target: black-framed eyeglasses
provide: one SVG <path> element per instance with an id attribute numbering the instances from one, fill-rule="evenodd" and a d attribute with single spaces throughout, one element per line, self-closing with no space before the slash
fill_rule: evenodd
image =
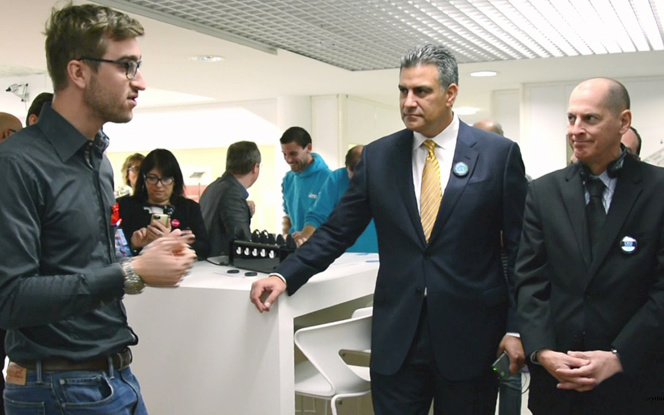
<path id="1" fill-rule="evenodd" d="M 136 166 L 131 166 L 127 168 L 127 170 L 128 172 L 139 171 L 140 167 Z"/>
<path id="2" fill-rule="evenodd" d="M 86 57 L 82 57 L 77 60 L 84 60 L 96 62 L 112 63 L 121 66 L 125 68 L 125 72 L 127 79 L 132 80 L 135 78 L 136 74 L 142 63 L 142 60 L 128 60 L 126 59 L 112 60 L 100 58 Z"/>
<path id="3" fill-rule="evenodd" d="M 146 183 L 147 183 L 151 185 L 156 185 L 160 181 L 162 185 L 167 186 L 171 185 L 174 181 L 174 177 L 161 177 L 161 178 L 155 175 L 145 175 L 144 178 Z"/>

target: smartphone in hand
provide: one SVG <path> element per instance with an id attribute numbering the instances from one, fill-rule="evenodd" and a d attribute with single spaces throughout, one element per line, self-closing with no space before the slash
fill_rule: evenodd
<path id="1" fill-rule="evenodd" d="M 508 355 L 504 352 L 493 362 L 492 367 L 493 371 L 500 380 L 507 376 L 509 376 L 510 372 L 510 360 Z"/>
<path id="2" fill-rule="evenodd" d="M 169 215 L 163 214 L 152 214 L 152 220 L 155 220 L 161 223 L 162 225 L 167 226 L 168 226 L 168 223 Z"/>

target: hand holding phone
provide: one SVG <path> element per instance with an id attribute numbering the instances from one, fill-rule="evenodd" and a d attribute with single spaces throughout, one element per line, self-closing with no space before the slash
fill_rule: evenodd
<path id="1" fill-rule="evenodd" d="M 504 352 L 492 363 L 492 368 L 498 379 L 502 379 L 510 374 L 510 360 L 508 355 Z"/>
<path id="2" fill-rule="evenodd" d="M 153 213 L 152 216 L 152 220 L 156 220 L 157 221 L 166 227 L 168 226 L 169 215 L 163 214 L 159 214 Z"/>

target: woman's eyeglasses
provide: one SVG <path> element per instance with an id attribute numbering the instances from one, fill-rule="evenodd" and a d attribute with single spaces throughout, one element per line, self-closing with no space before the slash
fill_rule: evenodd
<path id="1" fill-rule="evenodd" d="M 156 185 L 160 181 L 162 185 L 167 186 L 171 185 L 174 181 L 173 177 L 161 177 L 161 178 L 155 175 L 145 175 L 144 178 L 146 183 L 152 185 Z"/>

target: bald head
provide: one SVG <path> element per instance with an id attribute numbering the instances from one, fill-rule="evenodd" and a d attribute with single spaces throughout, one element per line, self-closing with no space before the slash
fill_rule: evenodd
<path id="1" fill-rule="evenodd" d="M 492 120 L 481 120 L 472 125 L 475 127 L 487 131 L 495 133 L 499 135 L 504 136 L 503 128 L 499 123 Z"/>
<path id="2" fill-rule="evenodd" d="M 614 80 L 606 78 L 594 78 L 582 82 L 574 88 L 570 96 L 567 114 L 568 121 L 567 132 L 569 143 L 573 150 L 576 158 L 590 168 L 593 174 L 599 174 L 604 171 L 610 162 L 617 159 L 621 151 L 620 144 L 621 136 L 629 129 L 631 122 L 630 100 L 626 89 L 622 84 Z"/>
<path id="3" fill-rule="evenodd" d="M 15 132 L 21 129 L 22 127 L 21 121 L 16 117 L 8 113 L 0 112 L 0 142 L 4 140 Z"/>
<path id="4" fill-rule="evenodd" d="M 597 100 L 601 100 L 603 105 L 616 116 L 620 115 L 625 110 L 629 110 L 631 105 L 629 95 L 627 90 L 623 84 L 613 79 L 607 78 L 592 78 L 582 82 L 574 88 L 571 95 L 584 93 L 594 95 Z"/>

